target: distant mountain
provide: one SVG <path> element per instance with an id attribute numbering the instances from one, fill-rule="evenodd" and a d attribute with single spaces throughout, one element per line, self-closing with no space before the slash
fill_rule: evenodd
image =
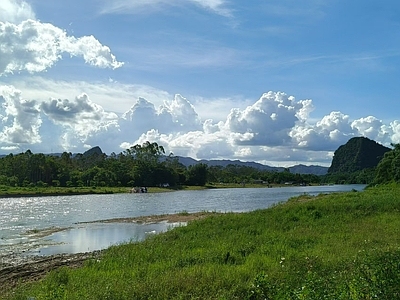
<path id="1" fill-rule="evenodd" d="M 192 158 L 188 157 L 184 157 L 178 156 L 179 162 L 186 166 L 194 165 L 200 163 L 205 164 L 209 166 L 220 166 L 225 167 L 231 164 L 234 165 L 245 166 L 267 171 L 276 172 L 281 172 L 286 169 L 282 167 L 274 167 L 254 162 L 245 162 L 237 160 L 196 160 Z M 296 165 L 288 168 L 291 173 L 305 174 L 324 175 L 328 172 L 328 167 L 319 166 L 311 165 L 313 166 L 308 166 L 300 164 L 301 165 Z"/>
<path id="2" fill-rule="evenodd" d="M 296 174 L 306 174 L 323 175 L 327 174 L 328 170 L 328 167 L 326 167 L 315 165 L 306 166 L 306 165 L 299 164 L 291 167 L 289 167 L 290 172 Z"/>
<path id="3" fill-rule="evenodd" d="M 232 165 L 246 166 L 262 170 L 273 171 L 282 171 L 285 169 L 282 167 L 273 167 L 254 162 L 243 162 L 239 160 L 200 160 L 199 163 L 203 163 L 208 165 L 211 166 L 221 166 L 225 167 L 231 164 Z"/>
<path id="4" fill-rule="evenodd" d="M 88 150 L 83 153 L 83 156 L 90 156 L 94 154 L 99 155 L 103 154 L 103 153 L 100 147 L 98 146 L 96 146 Z"/>
<path id="5" fill-rule="evenodd" d="M 255 168 L 260 170 L 264 170 L 274 172 L 281 172 L 286 169 L 283 167 L 274 167 L 266 165 L 261 164 L 256 162 L 245 162 L 238 160 L 196 160 L 189 157 L 185 157 L 177 156 L 180 163 L 187 167 L 187 166 L 194 165 L 200 163 L 205 164 L 209 166 L 220 166 L 225 167 L 231 164 L 234 165 L 245 166 Z M 291 173 L 296 174 L 304 174 L 325 175 L 328 171 L 328 167 L 319 166 L 315 165 L 308 166 L 300 164 L 288 168 Z M 93 153 L 99 155 L 104 154 L 99 146 L 96 146 L 84 152 L 82 155 L 86 157 L 90 157 Z M 63 153 L 52 153 L 46 155 L 57 156 L 61 156 Z M 73 158 L 81 153 L 73 153 L 72 156 Z M 0 155 L 0 158 L 5 156 L 7 155 Z"/>
<path id="6" fill-rule="evenodd" d="M 383 157 L 386 152 L 391 150 L 391 149 L 365 137 L 354 137 L 349 140 L 345 145 L 341 145 L 334 153 L 332 163 L 328 170 L 328 174 L 337 173 L 350 173 L 362 170 L 368 168 L 372 168 L 377 166 L 379 162 Z"/>
<path id="7" fill-rule="evenodd" d="M 104 154 L 99 146 L 96 146 L 88 150 L 83 153 L 83 156 L 92 156 L 90 155 L 95 154 L 99 155 Z M 45 154 L 45 155 L 61 157 L 62 155 L 62 153 L 47 153 L 49 154 Z M 73 157 L 74 157 L 78 155 L 82 153 L 73 153 L 72 156 Z M 2 158 L 8 155 L 2 155 L 1 153 L 0 158 Z"/>

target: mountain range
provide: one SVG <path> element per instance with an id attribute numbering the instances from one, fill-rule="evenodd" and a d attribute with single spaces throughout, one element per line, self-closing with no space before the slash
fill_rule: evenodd
<path id="1" fill-rule="evenodd" d="M 205 164 L 209 166 L 220 166 L 225 167 L 229 165 L 235 165 L 251 167 L 253 168 L 275 172 L 281 172 L 286 169 L 283 167 L 274 167 L 262 164 L 255 162 L 245 162 L 238 160 L 196 160 L 192 158 L 188 157 L 182 157 L 178 156 L 179 162 L 186 166 L 194 165 L 200 163 Z M 308 166 L 301 164 L 293 166 L 286 168 L 292 173 L 305 174 L 324 175 L 328 172 L 328 167 L 325 167 L 316 165 L 312 165 Z"/>

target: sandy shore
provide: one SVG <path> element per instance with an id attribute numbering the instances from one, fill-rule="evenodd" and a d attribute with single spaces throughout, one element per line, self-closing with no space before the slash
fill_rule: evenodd
<path id="1" fill-rule="evenodd" d="M 144 224 L 164 222 L 174 223 L 183 222 L 187 222 L 204 218 L 213 215 L 218 215 L 222 213 L 210 212 L 198 212 L 196 213 L 185 213 L 169 214 L 159 215 L 143 216 L 128 218 L 116 218 L 112 219 L 100 220 L 88 222 L 80 222 L 77 224 L 103 223 L 140 223 Z"/>
<path id="2" fill-rule="evenodd" d="M 48 256 L 30 255 L 21 255 L 21 253 L 13 253 L 0 257 L 0 293 L 13 288 L 18 283 L 39 280 L 50 271 L 63 266 L 74 268 L 82 266 L 85 261 L 89 259 L 100 259 L 102 251 L 95 251 L 93 252 L 70 254 L 60 254 Z M 136 217 L 130 218 L 120 218 L 90 222 L 83 222 L 78 224 L 99 223 L 125 223 L 129 222 L 146 223 L 168 222 L 172 223 L 183 222 L 188 222 L 204 218 L 213 215 L 218 215 L 222 213 L 206 212 L 200 212 L 196 213 L 184 213 Z M 59 228 L 55 229 L 48 229 L 34 233 L 41 236 L 45 236 L 53 232 L 67 229 L 69 228 Z"/>

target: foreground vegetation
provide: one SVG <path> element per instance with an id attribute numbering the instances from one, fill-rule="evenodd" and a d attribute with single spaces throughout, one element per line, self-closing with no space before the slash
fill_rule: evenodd
<path id="1" fill-rule="evenodd" d="M 400 226 L 400 186 L 392 184 L 363 191 L 314 196 L 304 195 L 269 209 L 239 214 L 230 213 L 192 222 L 185 227 L 180 227 L 140 242 L 114 246 L 105 251 L 102 259 L 87 261 L 85 267 L 73 270 L 64 268 L 53 271 L 41 282 L 20 285 L 18 289 L 3 299 L 229 299 L 400 299 L 400 236 L 397 231 Z"/>

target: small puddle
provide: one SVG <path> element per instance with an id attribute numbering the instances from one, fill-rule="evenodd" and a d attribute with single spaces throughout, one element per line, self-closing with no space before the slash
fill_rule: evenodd
<path id="1" fill-rule="evenodd" d="M 177 226 L 181 226 L 185 223 L 173 223 L 161 222 L 159 223 L 146 224 L 128 223 L 97 223 L 81 225 L 77 227 L 66 230 L 53 233 L 45 238 L 47 245 L 31 250 L 30 253 L 36 255 L 51 255 L 64 253 L 71 254 L 84 252 L 88 252 L 105 249 L 111 246 L 132 241 L 139 241 L 143 240 L 150 235 L 160 233 Z"/>

